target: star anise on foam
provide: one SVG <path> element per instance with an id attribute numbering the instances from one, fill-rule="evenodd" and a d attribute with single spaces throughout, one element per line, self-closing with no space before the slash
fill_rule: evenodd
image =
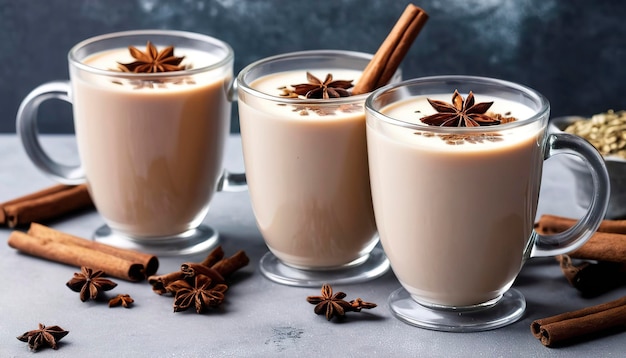
<path id="1" fill-rule="evenodd" d="M 342 318 L 345 317 L 345 313 L 350 311 L 359 312 L 363 309 L 370 309 L 378 306 L 374 303 L 366 302 L 359 298 L 355 300 L 348 302 L 343 299 L 347 296 L 344 292 L 337 292 L 333 294 L 333 288 L 328 284 L 324 284 L 321 289 L 322 296 L 311 296 L 307 297 L 307 301 L 312 304 L 315 304 L 314 312 L 319 315 L 324 314 L 329 322 L 334 317 Z"/>
<path id="2" fill-rule="evenodd" d="M 426 124 L 436 126 L 459 127 L 469 127 L 486 126 L 500 124 L 499 120 L 485 114 L 490 107 L 492 106 L 493 102 L 488 102 L 476 103 L 471 90 L 465 100 L 456 89 L 452 98 L 452 104 L 437 100 L 427 99 L 431 105 L 438 113 L 421 118 L 421 121 Z"/>
<path id="3" fill-rule="evenodd" d="M 99 295 L 105 291 L 108 291 L 117 286 L 117 283 L 103 277 L 105 272 L 99 270 L 95 271 L 90 268 L 82 266 L 81 268 L 81 272 L 74 273 L 74 277 L 65 284 L 72 290 L 76 292 L 80 292 L 80 299 L 84 302 L 89 299 L 95 300 Z"/>
<path id="4" fill-rule="evenodd" d="M 307 98 L 322 99 L 345 97 L 350 96 L 350 93 L 346 90 L 352 87 L 352 80 L 339 80 L 333 81 L 333 76 L 329 72 L 323 82 L 309 72 L 306 73 L 308 83 L 292 85 L 296 94 L 304 96 Z"/>
<path id="5" fill-rule="evenodd" d="M 118 62 L 120 69 L 125 72 L 142 73 L 150 73 L 167 72 L 185 70 L 184 66 L 180 66 L 180 64 L 185 57 L 174 57 L 174 47 L 170 46 L 160 51 L 148 40 L 146 47 L 146 51 L 143 52 L 132 46 L 128 47 L 130 53 L 136 61 L 124 64 Z"/>
<path id="6" fill-rule="evenodd" d="M 21 341 L 27 342 L 30 349 L 36 351 L 43 346 L 47 346 L 58 350 L 58 342 L 69 333 L 58 326 L 46 326 L 40 323 L 38 329 L 29 331 L 16 338 Z"/>
<path id="7" fill-rule="evenodd" d="M 118 294 L 118 295 L 110 299 L 107 306 L 112 307 L 121 306 L 125 308 L 130 308 L 130 307 L 134 301 L 130 295 L 126 294 Z"/>
<path id="8" fill-rule="evenodd" d="M 194 286 L 190 285 L 186 280 L 182 279 L 174 282 L 167 286 L 167 290 L 171 292 L 175 292 L 174 305 L 174 312 L 184 311 L 194 305 L 197 313 L 201 313 L 205 311 L 210 307 L 214 307 L 218 306 L 223 302 L 225 297 L 224 293 L 229 287 L 225 284 L 219 284 L 213 285 L 213 280 L 202 274 L 196 274 L 194 278 Z"/>

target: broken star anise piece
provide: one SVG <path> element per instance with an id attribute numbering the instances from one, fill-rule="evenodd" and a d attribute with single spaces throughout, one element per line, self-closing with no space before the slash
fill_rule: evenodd
<path id="1" fill-rule="evenodd" d="M 202 274 L 197 274 L 194 278 L 194 286 L 190 285 L 186 280 L 178 280 L 167 286 L 168 291 L 175 292 L 174 306 L 174 312 L 184 311 L 194 305 L 197 313 L 202 313 L 210 307 L 214 307 L 219 305 L 223 302 L 225 297 L 224 293 L 229 287 L 225 284 L 219 284 L 213 285 L 212 279 Z"/>
<path id="2" fill-rule="evenodd" d="M 427 99 L 431 105 L 438 113 L 421 118 L 422 122 L 429 125 L 453 127 L 469 127 L 486 126 L 500 124 L 499 120 L 485 114 L 490 107 L 492 106 L 493 102 L 489 102 L 475 103 L 474 94 L 470 91 L 465 101 L 456 89 L 453 95 L 451 104 L 437 100 Z"/>
<path id="3" fill-rule="evenodd" d="M 130 307 L 134 301 L 130 295 L 126 294 L 118 294 L 118 295 L 110 299 L 108 305 L 109 307 L 113 307 L 120 306 L 120 305 L 125 308 L 130 308 Z"/>
<path id="4" fill-rule="evenodd" d="M 46 326 L 40 323 L 39 324 L 39 328 L 35 330 L 29 331 L 16 338 L 21 341 L 27 342 L 30 349 L 36 351 L 43 346 L 47 346 L 58 350 L 58 342 L 69 333 L 58 326 Z"/>
<path id="5" fill-rule="evenodd" d="M 130 53 L 136 61 L 129 63 L 118 63 L 121 70 L 125 72 L 140 73 L 153 73 L 177 71 L 184 70 L 184 66 L 180 66 L 180 64 L 185 57 L 174 57 L 174 47 L 170 46 L 160 51 L 148 40 L 146 47 L 146 51 L 143 52 L 132 46 L 128 47 Z"/>
<path id="6" fill-rule="evenodd" d="M 73 278 L 65 284 L 71 289 L 76 292 L 80 292 L 80 299 L 84 302 L 89 299 L 95 300 L 102 292 L 110 290 L 117 286 L 117 283 L 103 277 L 104 272 L 99 270 L 95 271 L 90 268 L 84 267 L 81 267 L 81 272 L 74 273 Z"/>
<path id="7" fill-rule="evenodd" d="M 362 308 L 363 309 L 371 309 L 376 307 L 378 306 L 374 303 L 368 302 L 363 301 L 360 297 L 356 299 L 349 302 L 352 307 L 352 310 L 356 312 L 360 312 Z"/>
<path id="8" fill-rule="evenodd" d="M 337 292 L 333 294 L 332 287 L 328 284 L 324 284 L 321 290 L 322 296 L 311 296 L 307 297 L 307 301 L 312 304 L 315 304 L 314 312 L 319 315 L 324 313 L 329 322 L 334 316 L 339 317 L 345 317 L 345 312 L 353 310 L 353 306 L 348 302 L 343 299 L 347 296 L 344 292 Z"/>
<path id="9" fill-rule="evenodd" d="M 324 99 L 344 97 L 349 97 L 350 93 L 346 90 L 353 87 L 351 79 L 350 81 L 344 80 L 339 80 L 333 81 L 333 76 L 329 72 L 323 82 L 308 71 L 306 74 L 309 83 L 292 85 L 296 94 L 304 96 L 307 98 L 320 99 Z"/>

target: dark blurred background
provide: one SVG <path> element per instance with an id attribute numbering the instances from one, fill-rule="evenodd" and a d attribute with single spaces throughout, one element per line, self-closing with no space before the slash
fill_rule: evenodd
<path id="1" fill-rule="evenodd" d="M 152 28 L 186 30 L 212 35 L 231 44 L 236 53 L 235 72 L 259 58 L 290 51 L 330 48 L 374 52 L 409 2 L 403 0 L 82 0 L 0 0 L 0 132 L 15 132 L 15 115 L 20 102 L 31 89 L 44 82 L 68 77 L 66 54 L 73 44 L 88 37 L 114 31 Z M 415 4 L 425 9 L 431 17 L 403 63 L 404 78 L 443 74 L 468 74 L 495 77 L 525 84 L 543 93 L 551 101 L 553 116 L 570 115 L 589 115 L 611 109 L 626 109 L 626 100 L 622 80 L 626 80 L 626 3 L 619 0 L 568 0 L 414 0 Z M 43 133 L 65 133 L 73 131 L 70 106 L 60 101 L 49 101 L 40 111 L 39 128 Z M 239 131 L 236 111 L 233 116 L 232 132 Z"/>

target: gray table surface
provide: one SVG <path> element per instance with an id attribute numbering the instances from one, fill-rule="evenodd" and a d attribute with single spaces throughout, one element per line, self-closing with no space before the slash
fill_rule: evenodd
<path id="1" fill-rule="evenodd" d="M 624 334 L 616 334 L 556 349 L 546 348 L 530 334 L 529 325 L 535 319 L 604 302 L 626 295 L 626 287 L 592 299 L 582 298 L 565 280 L 553 259 L 531 259 L 522 270 L 515 285 L 527 298 L 527 309 L 522 319 L 504 328 L 478 333 L 448 333 L 426 330 L 404 324 L 392 316 L 386 305 L 387 296 L 400 286 L 392 272 L 367 283 L 335 286 L 337 290 L 345 291 L 350 299 L 358 297 L 380 304 L 376 309 L 352 314 L 342 323 L 329 322 L 313 313 L 313 306 L 306 302 L 306 296 L 319 294 L 319 289 L 290 287 L 270 282 L 259 273 L 258 262 L 267 249 L 256 226 L 247 192 L 217 194 L 205 223 L 219 230 L 221 243 L 227 254 L 243 248 L 251 258 L 251 264 L 239 272 L 236 283 L 229 289 L 223 311 L 199 315 L 192 311 L 172 313 L 172 298 L 155 295 L 147 283 L 133 283 L 117 280 L 119 285 L 112 293 L 128 293 L 136 300 L 132 309 L 108 308 L 106 304 L 80 301 L 77 294 L 64 285 L 78 269 L 21 254 L 4 244 L 0 246 L 0 273 L 4 283 L 0 293 L 0 357 L 32 356 L 26 344 L 17 340 L 16 336 L 35 328 L 39 322 L 49 325 L 59 325 L 70 332 L 61 342 L 59 351 L 45 349 L 37 352 L 38 356 L 88 357 L 251 357 L 282 356 L 317 357 L 328 356 L 361 357 L 371 356 L 420 357 L 603 356 L 623 356 L 626 343 Z M 55 184 L 38 171 L 27 158 L 16 136 L 0 134 L 0 202 Z M 575 216 L 583 211 L 574 202 L 574 182 L 557 157 L 546 161 L 539 212 Z M 87 238 L 103 223 L 97 212 L 91 211 L 50 223 L 53 228 Z M 77 161 L 75 142 L 73 136 L 49 136 L 44 139 L 44 145 L 54 156 L 68 162 Z M 228 142 L 227 167 L 233 170 L 243 170 L 239 137 L 233 134 Z M 175 272 L 183 261 L 200 261 L 201 257 L 161 257 L 159 273 Z M 5 242 L 12 230 L 0 228 L 0 239 Z"/>

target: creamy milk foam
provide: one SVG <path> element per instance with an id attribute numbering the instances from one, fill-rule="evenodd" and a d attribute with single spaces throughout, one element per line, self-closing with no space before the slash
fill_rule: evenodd
<path id="1" fill-rule="evenodd" d="M 227 135 L 230 111 L 225 89 L 232 74 L 204 72 L 183 79 L 177 83 L 156 84 L 142 87 L 123 79 L 80 73 L 75 74 L 72 84 L 75 125 L 80 155 L 91 193 L 97 208 L 112 229 L 137 237 L 174 235 L 195 227 L 204 217 L 222 171 L 223 143 Z M 88 65 L 103 69 L 116 69 L 118 62 L 133 62 L 125 48 L 93 55 L 82 62 Z M 209 54 L 185 48 L 176 48 L 176 56 L 185 56 L 184 64 L 192 64 L 195 69 L 217 61 Z"/>
<path id="2" fill-rule="evenodd" d="M 240 118 L 246 172 L 252 204 L 259 228 L 270 250 L 282 261 L 289 265 L 304 268 L 327 268 L 341 266 L 363 257 L 377 242 L 376 230 L 370 192 L 365 133 L 365 123 L 362 100 L 355 105 L 329 109 L 325 107 L 323 116 L 316 110 L 264 100 L 246 94 L 239 98 Z M 275 74 L 260 78 L 251 84 L 252 88 L 278 97 L 281 92 L 280 87 L 307 82 L 306 72 L 302 70 Z M 360 71 L 340 71 L 330 69 L 311 72 L 322 81 L 331 72 L 335 80 L 358 80 Z"/>
<path id="3" fill-rule="evenodd" d="M 422 303 L 451 306 L 463 306 L 479 304 L 496 298 L 509 288 L 521 268 L 524 250 L 531 235 L 536 208 L 542 169 L 541 130 L 538 125 L 528 129 L 502 130 L 498 140 L 479 143 L 448 144 L 438 136 L 418 135 L 415 130 L 382 124 L 382 130 L 368 130 L 372 192 L 381 241 L 395 273 L 403 285 L 415 299 Z M 410 99 L 390 105 L 380 111 L 391 117 L 417 123 L 422 116 L 435 113 L 425 97 Z M 533 110 L 521 104 L 501 99 L 476 95 L 476 102 L 495 101 L 490 110 L 503 114 L 507 112 L 521 120 L 534 114 Z M 450 102 L 451 95 L 427 97 Z M 482 127 L 491 130 L 497 127 Z"/>

